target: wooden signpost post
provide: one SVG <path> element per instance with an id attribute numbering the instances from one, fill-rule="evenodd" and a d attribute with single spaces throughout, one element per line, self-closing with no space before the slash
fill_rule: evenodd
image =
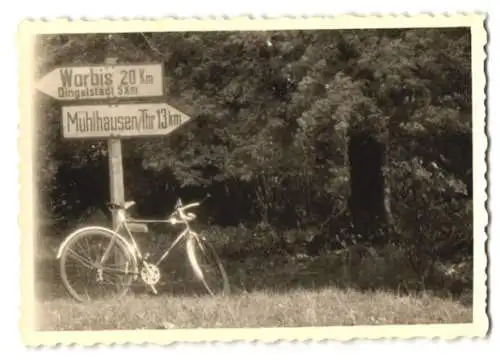
<path id="1" fill-rule="evenodd" d="M 108 169 L 109 181 L 110 199 L 113 204 L 124 204 L 125 200 L 124 178 L 123 169 L 122 147 L 120 139 L 112 136 L 107 140 L 108 154 Z M 112 220 L 113 228 L 118 228 L 119 224 L 116 209 L 112 209 Z M 105 61 L 106 65 L 115 65 L 118 59 L 114 58 L 107 58 Z M 126 70 L 123 70 L 125 75 L 130 72 Z M 113 75 L 107 77 L 116 79 L 117 78 Z M 111 85 L 118 84 L 115 80 Z M 63 120 L 64 122 L 64 115 Z"/>
<path id="2" fill-rule="evenodd" d="M 62 132 L 64 137 L 70 139 L 84 139 L 93 138 L 108 139 L 109 178 L 111 203 L 124 204 L 124 187 L 121 139 L 133 137 L 167 135 L 191 119 L 189 116 L 163 102 L 133 103 L 123 103 L 119 101 L 125 99 L 159 97 L 164 95 L 163 72 L 163 64 L 117 64 L 115 58 L 107 58 L 105 64 L 99 65 L 59 67 L 53 70 L 40 79 L 36 85 L 37 89 L 58 100 L 76 102 L 99 100 L 99 104 L 62 106 Z M 113 211 L 113 225 L 116 226 L 116 215 Z"/>

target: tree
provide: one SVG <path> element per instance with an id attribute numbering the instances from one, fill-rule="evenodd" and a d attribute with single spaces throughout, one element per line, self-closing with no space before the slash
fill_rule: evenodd
<path id="1" fill-rule="evenodd" d="M 468 29 L 392 29 L 321 31 L 215 32 L 109 34 L 47 35 L 39 37 L 37 75 L 61 64 L 101 63 L 108 56 L 118 56 L 122 62 L 162 61 L 165 69 L 166 98 L 171 105 L 192 116 L 192 121 L 168 137 L 124 141 L 124 158 L 127 175 L 126 190 L 137 199 L 143 212 L 159 213 L 168 207 L 167 197 L 174 194 L 213 191 L 217 196 L 213 203 L 217 221 L 231 217 L 231 222 L 263 222 L 271 229 L 295 227 L 334 234 L 351 221 L 367 242 L 391 240 L 409 234 L 408 227 L 416 228 L 414 209 L 436 208 L 430 212 L 427 232 L 438 231 L 444 238 L 460 231 L 464 245 L 471 239 L 471 220 L 462 210 L 463 228 L 443 230 L 450 209 L 466 199 L 461 188 L 471 189 L 472 158 L 471 153 L 470 33 Z M 106 146 L 102 141 L 64 141 L 59 134 L 60 104 L 40 94 L 38 105 L 42 120 L 37 129 L 41 140 L 37 173 L 46 213 L 73 216 L 104 203 L 108 197 L 106 170 Z M 79 195 L 85 187 L 94 195 L 83 201 Z M 421 180 L 419 194 L 416 198 L 412 189 Z M 432 172 L 432 176 L 419 176 L 422 171 Z M 103 186 L 88 188 L 94 182 Z"/>

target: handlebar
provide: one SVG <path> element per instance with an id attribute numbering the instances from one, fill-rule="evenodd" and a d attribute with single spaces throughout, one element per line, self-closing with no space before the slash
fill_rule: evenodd
<path id="1" fill-rule="evenodd" d="M 177 211 L 182 212 L 185 210 L 189 209 L 190 208 L 199 206 L 200 204 L 199 202 L 196 202 L 189 204 L 181 207 L 177 209 Z"/>
<path id="2" fill-rule="evenodd" d="M 167 217 L 167 221 L 173 225 L 179 223 L 186 223 L 191 221 L 195 219 L 196 215 L 192 213 L 186 213 L 185 211 L 191 208 L 198 207 L 205 200 L 211 196 L 208 194 L 202 201 L 196 202 L 191 203 L 183 206 L 178 206 L 182 204 L 180 198 L 177 203 L 175 210 Z M 119 204 L 111 202 L 106 203 L 108 207 L 111 211 L 115 210 L 123 211 L 122 216 L 127 217 L 126 213 L 128 209 L 135 205 L 135 201 L 127 201 L 122 204 Z"/>
<path id="3" fill-rule="evenodd" d="M 188 222 L 194 220 L 196 217 L 196 215 L 192 213 L 187 213 L 186 215 L 185 210 L 186 210 L 190 208 L 196 207 L 200 205 L 200 202 L 193 202 L 195 203 L 188 204 L 184 206 L 182 206 L 176 209 L 168 216 L 167 221 L 172 224 L 174 225 L 180 222 Z M 174 217 L 178 214 L 178 218 Z"/>

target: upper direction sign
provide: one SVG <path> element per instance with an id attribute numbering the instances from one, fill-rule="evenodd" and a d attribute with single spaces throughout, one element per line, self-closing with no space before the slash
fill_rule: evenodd
<path id="1" fill-rule="evenodd" d="M 183 113 L 167 104 L 161 103 L 103 105 L 71 106 L 63 106 L 62 111 L 62 120 L 63 136 L 66 138 L 94 138 L 127 137 L 167 135 L 185 123 L 190 120 L 189 116 Z"/>
<path id="2" fill-rule="evenodd" d="M 102 99 L 117 98 L 131 98 L 163 96 L 163 68 L 162 64 L 121 64 L 119 65 L 106 65 L 84 66 L 64 67 L 56 68 L 39 80 L 36 85 L 37 89 L 56 99 L 69 101 L 80 100 Z"/>

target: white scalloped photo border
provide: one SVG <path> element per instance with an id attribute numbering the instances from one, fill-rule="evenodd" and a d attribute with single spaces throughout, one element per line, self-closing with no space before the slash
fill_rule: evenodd
<path id="1" fill-rule="evenodd" d="M 25 20 L 19 26 L 18 32 L 20 95 L 20 120 L 18 146 L 20 157 L 20 210 L 19 223 L 21 231 L 21 316 L 20 327 L 24 343 L 29 346 L 86 345 L 142 344 L 146 343 L 166 345 L 178 342 L 235 341 L 259 341 L 267 343 L 283 340 L 290 341 L 322 340 L 385 339 L 393 338 L 402 339 L 425 338 L 454 339 L 462 337 L 484 337 L 490 325 L 487 310 L 487 231 L 488 224 L 487 197 L 487 157 L 488 139 L 486 131 L 486 74 L 485 70 L 487 35 L 485 26 L 486 16 L 480 13 L 432 14 L 423 13 L 416 15 L 399 14 L 367 15 L 352 14 L 330 17 L 263 17 L 245 16 L 228 18 L 224 17 L 185 18 L 168 17 L 159 19 L 109 19 L 89 20 L 81 19 Z M 109 331 L 72 331 L 64 332 L 36 331 L 34 326 L 33 253 L 33 239 L 37 220 L 33 213 L 35 194 L 32 165 L 37 147 L 33 126 L 34 112 L 33 101 L 34 37 L 39 34 L 62 33 L 68 34 L 79 33 L 155 32 L 180 31 L 330 29 L 434 27 L 459 27 L 471 27 L 472 40 L 473 108 L 474 265 L 473 323 L 468 324 L 348 326 L 288 328 L 193 329 Z"/>

